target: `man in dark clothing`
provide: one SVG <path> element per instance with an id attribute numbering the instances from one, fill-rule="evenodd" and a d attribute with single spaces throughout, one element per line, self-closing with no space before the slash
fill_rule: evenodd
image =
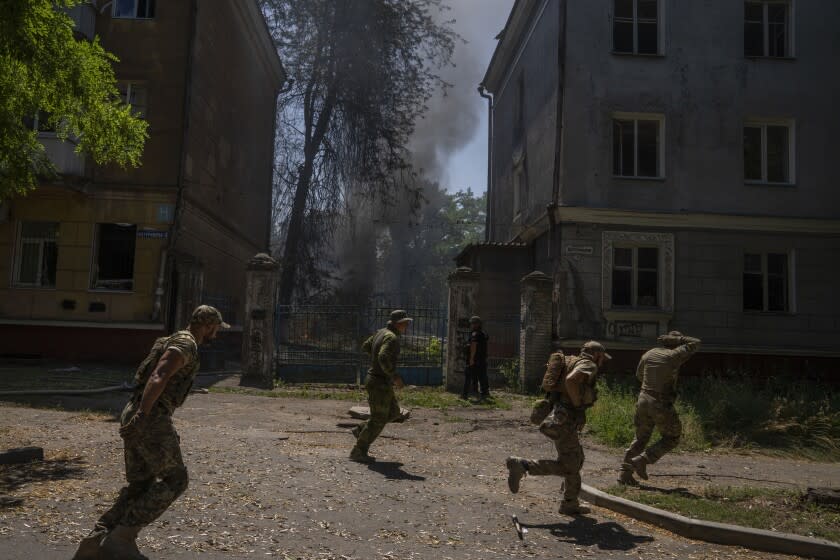
<path id="1" fill-rule="evenodd" d="M 483 330 L 481 318 L 473 315 L 470 319 L 471 330 L 468 345 L 467 366 L 465 370 L 465 377 L 464 388 L 461 397 L 466 400 L 471 390 L 479 393 L 482 400 L 490 397 L 487 370 L 487 349 L 489 337 Z"/>

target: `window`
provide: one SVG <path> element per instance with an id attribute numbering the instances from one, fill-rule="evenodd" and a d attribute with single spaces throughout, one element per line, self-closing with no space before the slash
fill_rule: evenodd
<path id="1" fill-rule="evenodd" d="M 131 106 L 133 114 L 142 118 L 146 118 L 147 98 L 147 88 L 145 85 L 131 82 L 119 82 L 118 87 L 121 101 Z"/>
<path id="2" fill-rule="evenodd" d="M 91 288 L 96 289 L 103 289 L 129 291 L 133 290 L 133 279 L 137 225 L 129 224 L 113 224 L 103 223 L 96 225 L 94 252 L 94 261 L 92 269 L 92 279 Z"/>
<path id="3" fill-rule="evenodd" d="M 613 46 L 614 52 L 630 54 L 659 54 L 659 8 L 657 0 L 614 0 Z"/>
<path id="4" fill-rule="evenodd" d="M 521 150 L 517 150 L 514 154 L 513 181 L 513 217 L 515 222 L 520 221 L 527 204 L 527 174 L 525 166 L 525 158 L 524 154 Z"/>
<path id="5" fill-rule="evenodd" d="M 620 177 L 647 177 L 659 178 L 664 177 L 663 152 L 664 118 L 652 115 L 635 116 L 631 115 L 616 115 L 613 119 L 613 175 Z"/>
<path id="6" fill-rule="evenodd" d="M 57 244 L 59 224 L 54 222 L 21 222 L 20 227 L 20 232 L 16 255 L 14 282 L 15 286 L 50 288 L 55 287 L 57 256 Z"/>
<path id="7" fill-rule="evenodd" d="M 746 122 L 744 129 L 744 176 L 746 181 L 769 183 L 792 184 L 794 180 L 794 173 L 793 124 L 789 122 L 771 121 L 763 122 Z"/>
<path id="8" fill-rule="evenodd" d="M 744 46 L 745 57 L 768 57 L 779 58 L 792 56 L 791 7 L 789 0 L 745 1 Z"/>
<path id="9" fill-rule="evenodd" d="M 611 302 L 613 307 L 658 307 L 659 263 L 659 249 L 655 247 L 613 247 L 612 292 Z"/>
<path id="10" fill-rule="evenodd" d="M 143 19 L 149 19 L 154 17 L 155 7 L 155 0 L 115 0 L 113 3 L 113 18 Z"/>
<path id="11" fill-rule="evenodd" d="M 789 255 L 785 253 L 746 253 L 744 257 L 743 286 L 743 307 L 744 311 L 786 312 L 790 311 L 789 296 Z"/>

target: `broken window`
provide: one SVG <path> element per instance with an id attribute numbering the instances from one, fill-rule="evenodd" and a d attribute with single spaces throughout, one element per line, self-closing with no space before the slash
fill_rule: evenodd
<path id="1" fill-rule="evenodd" d="M 93 268 L 92 273 L 92 288 L 125 291 L 133 291 L 133 277 L 137 226 L 132 224 L 101 223 L 96 225 Z"/>
<path id="2" fill-rule="evenodd" d="M 118 82 L 118 88 L 121 100 L 124 103 L 130 105 L 132 114 L 141 118 L 145 118 L 147 106 L 147 87 L 143 84 L 131 82 Z"/>
<path id="3" fill-rule="evenodd" d="M 747 311 L 782 312 L 788 312 L 790 308 L 789 303 L 789 277 L 788 254 L 784 253 L 746 253 L 744 257 L 743 286 L 743 309 Z"/>
<path id="4" fill-rule="evenodd" d="M 661 161 L 661 132 L 663 120 L 659 119 L 629 118 L 614 118 L 613 123 L 613 175 L 621 177 L 663 177 Z"/>
<path id="5" fill-rule="evenodd" d="M 658 293 L 659 277 L 659 249 L 655 247 L 613 247 L 613 262 L 611 294 L 611 302 L 613 307 L 657 307 L 659 303 Z"/>
<path id="6" fill-rule="evenodd" d="M 791 138 L 792 125 L 787 123 L 769 123 L 756 122 L 744 124 L 744 172 L 745 180 L 750 181 L 787 184 L 793 183 L 793 154 Z"/>
<path id="7" fill-rule="evenodd" d="M 744 48 L 746 57 L 787 57 L 792 56 L 791 38 L 791 9 L 790 2 L 786 0 L 745 1 Z"/>
<path id="8" fill-rule="evenodd" d="M 113 18 L 149 19 L 154 17 L 155 9 L 155 0 L 115 0 L 113 3 Z"/>
<path id="9" fill-rule="evenodd" d="M 614 0 L 613 42 L 614 52 L 630 54 L 659 54 L 659 8 L 657 0 Z"/>
<path id="10" fill-rule="evenodd" d="M 57 247 L 59 224 L 54 222 L 21 222 L 20 227 L 20 232 L 16 255 L 16 260 L 14 285 L 24 287 L 31 287 L 50 288 L 55 287 L 56 281 Z"/>

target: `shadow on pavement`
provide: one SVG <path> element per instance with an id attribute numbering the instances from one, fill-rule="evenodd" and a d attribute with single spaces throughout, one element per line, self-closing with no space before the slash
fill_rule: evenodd
<path id="1" fill-rule="evenodd" d="M 423 481 L 427 479 L 423 476 L 415 475 L 406 472 L 401 468 L 404 464 L 397 462 L 376 462 L 368 465 L 368 468 L 383 475 L 387 479 L 398 480 Z"/>
<path id="2" fill-rule="evenodd" d="M 613 521 L 599 523 L 596 519 L 585 516 L 577 516 L 567 523 L 539 524 L 520 523 L 522 527 L 532 529 L 547 529 L 553 535 L 564 541 L 583 546 L 590 546 L 597 545 L 599 549 L 628 551 L 641 544 L 653 541 L 653 537 L 646 535 L 637 535 L 629 532 L 621 525 Z"/>
<path id="3" fill-rule="evenodd" d="M 0 465 L 0 509 L 17 506 L 23 501 L 19 498 L 9 498 L 8 494 L 28 484 L 50 481 L 80 479 L 87 467 L 85 461 L 80 457 L 67 457 L 19 464 L 5 465 Z"/>
<path id="4" fill-rule="evenodd" d="M 656 492 L 668 495 L 677 495 L 688 498 L 698 499 L 701 497 L 691 492 L 687 489 L 682 487 L 676 488 L 662 488 L 640 483 L 637 488 L 640 490 Z"/>

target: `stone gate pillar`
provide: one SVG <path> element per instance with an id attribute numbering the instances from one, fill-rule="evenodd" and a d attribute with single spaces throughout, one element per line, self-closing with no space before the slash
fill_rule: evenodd
<path id="1" fill-rule="evenodd" d="M 473 315 L 478 315 L 478 306 L 479 273 L 474 272 L 468 267 L 460 267 L 448 277 L 449 291 L 446 357 L 444 377 L 446 389 L 451 392 L 462 392 L 465 374 L 466 358 L 465 344 L 470 331 L 469 318 Z"/>
<path id="2" fill-rule="evenodd" d="M 553 280 L 540 271 L 535 271 L 525 276 L 521 281 L 520 350 L 520 385 L 527 391 L 536 391 L 540 386 L 545 369 L 545 365 L 551 351 L 552 327 L 552 302 Z"/>
<path id="3" fill-rule="evenodd" d="M 266 253 L 259 253 L 249 261 L 246 272 L 246 292 L 242 355 L 243 369 L 240 384 L 264 388 L 273 388 L 274 374 L 276 300 L 279 280 L 279 263 Z"/>

